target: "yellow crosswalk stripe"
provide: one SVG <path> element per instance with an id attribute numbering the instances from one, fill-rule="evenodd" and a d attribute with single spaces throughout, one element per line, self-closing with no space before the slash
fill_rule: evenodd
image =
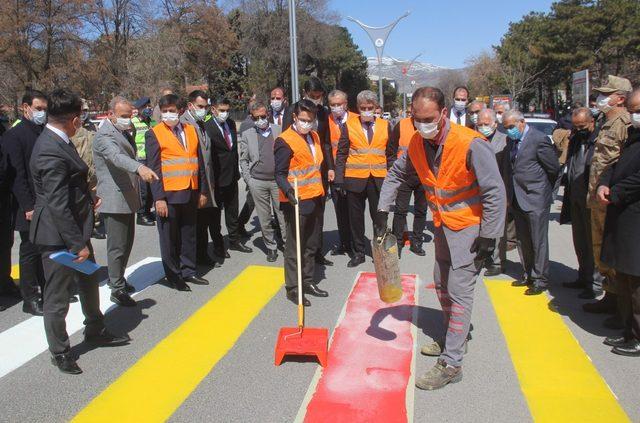
<path id="1" fill-rule="evenodd" d="M 560 316 L 549 309 L 549 299 L 544 295 L 530 297 L 523 295 L 523 289 L 514 288 L 506 280 L 484 280 L 489 293 L 510 353 L 523 392 L 534 420 L 538 422 L 626 422 L 630 421 L 611 390 Z M 553 349 L 548 343 L 552 339 Z"/>
<path id="2" fill-rule="evenodd" d="M 249 266 L 228 285 L 173 332 L 158 344 L 100 394 L 74 418 L 73 422 L 114 422 L 113 410 L 117 410 L 117 421 L 122 422 L 155 422 L 166 421 L 232 347 L 243 332 L 282 286 L 284 279 L 283 269 L 263 266 Z M 187 357 L 186 361 L 175 362 L 177 357 Z M 135 397 L 135 401 L 123 400 Z"/>

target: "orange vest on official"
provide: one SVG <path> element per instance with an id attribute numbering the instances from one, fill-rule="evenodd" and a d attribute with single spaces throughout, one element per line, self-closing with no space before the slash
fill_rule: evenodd
<path id="1" fill-rule="evenodd" d="M 325 195 L 320 171 L 323 159 L 323 155 L 318 134 L 314 130 L 309 133 L 313 140 L 315 151 L 315 158 L 314 158 L 305 139 L 291 127 L 278 136 L 291 148 L 293 154 L 289 163 L 288 181 L 293 188 L 296 176 L 298 180 L 298 196 L 299 200 L 306 200 Z M 287 203 L 288 199 L 281 189 L 278 196 L 281 203 Z"/>
<path id="2" fill-rule="evenodd" d="M 160 147 L 162 179 L 163 187 L 165 191 L 177 191 L 189 189 L 198 189 L 198 137 L 194 127 L 187 124 L 182 124 L 182 128 L 184 133 L 186 144 L 186 150 L 181 141 L 177 139 L 172 129 L 165 124 L 159 124 L 151 129 L 154 133 L 158 141 Z"/>
<path id="3" fill-rule="evenodd" d="M 478 133 L 470 129 L 457 124 L 451 123 L 449 132 L 444 143 L 438 175 L 434 175 L 427 161 L 423 137 L 416 131 L 409 145 L 408 153 L 412 163 L 424 188 L 426 197 L 433 216 L 434 225 L 439 227 L 443 224 L 451 230 L 461 230 L 468 227 L 480 224 L 482 213 L 482 207 L 478 183 L 475 174 L 467 168 L 467 157 L 472 140 L 479 137 Z"/>
<path id="4" fill-rule="evenodd" d="M 347 127 L 350 143 L 350 149 L 345 168 L 345 177 L 366 179 L 370 176 L 381 178 L 386 177 L 387 171 L 386 148 L 388 141 L 388 121 L 378 118 L 375 121 L 375 129 L 373 138 L 370 144 L 362 127 L 362 122 L 357 114 L 347 120 Z"/>
<path id="5" fill-rule="evenodd" d="M 341 136 L 341 130 L 339 125 L 334 119 L 333 114 L 330 114 L 328 121 L 329 121 L 329 133 L 332 152 L 334 162 L 336 158 L 339 140 Z M 352 118 L 360 116 L 350 111 L 347 111 L 347 121 Z"/>
<path id="6" fill-rule="evenodd" d="M 399 128 L 399 141 L 397 155 L 397 159 L 407 152 L 410 142 L 416 132 L 413 122 L 412 118 L 403 118 L 398 122 Z"/>

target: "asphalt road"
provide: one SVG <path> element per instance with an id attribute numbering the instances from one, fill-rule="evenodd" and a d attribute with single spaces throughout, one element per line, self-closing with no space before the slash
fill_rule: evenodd
<path id="1" fill-rule="evenodd" d="M 128 332 L 133 340 L 125 347 L 89 349 L 82 342 L 81 330 L 70 336 L 84 373 L 79 376 L 64 375 L 50 364 L 48 353 L 44 350 L 0 379 L 0 421 L 68 421 L 216 295 L 249 265 L 282 266 L 282 254 L 274 265 L 266 262 L 255 214 L 247 228 L 254 234 L 248 244 L 255 248 L 252 254 L 232 252 L 221 268 L 202 271 L 211 282 L 210 286 L 194 286 L 191 293 L 177 292 L 157 282 L 135 295 L 139 305 L 134 308 L 113 307 L 106 315 L 106 323 L 115 330 Z M 284 298 L 284 288 L 264 306 L 231 348 L 167 419 L 177 422 L 289 422 L 296 418 L 318 365 L 311 362 L 289 362 L 279 367 L 273 365 L 273 349 L 278 328 L 295 325 L 295 307 Z M 465 363 L 463 381 L 439 391 L 426 392 L 407 388 L 413 421 L 500 422 L 525 422 L 533 419 L 527 396 L 520 383 L 509 349 L 485 284 L 478 281 L 473 314 L 474 332 Z M 576 263 L 569 227 L 557 225 L 557 204 L 551 209 L 554 221 L 550 223 L 552 288 L 548 295 L 551 314 L 555 309 L 632 421 L 640 421 L 640 359 L 615 356 L 602 342 L 603 337 L 616 333 L 602 327 L 603 317 L 583 314 L 577 292 L 561 288 L 561 281 L 574 280 Z M 307 322 L 309 326 L 334 328 L 359 271 L 374 271 L 371 259 L 356 269 L 346 268 L 347 256 L 328 256 L 336 265 L 318 269 L 321 287 L 331 292 L 327 299 L 310 298 L 313 305 L 308 309 Z M 419 257 L 405 250 L 401 263 L 402 273 L 416 273 L 420 278 L 416 349 L 442 332 L 438 302 L 434 291 L 424 287 L 432 281 L 434 252 L 432 243 L 427 243 L 427 257 Z M 160 257 L 156 227 L 138 227 L 130 266 L 149 257 Z M 0 334 L 31 318 L 17 304 L 0 314 Z M 337 236 L 333 206 L 328 203 L 325 219 L 325 250 L 330 248 Z M 142 395 L 130 391 L 112 411 L 112 421 L 118 421 L 119 408 L 137 407 Z M 516 253 L 509 252 L 510 264 L 503 278 L 506 285 L 519 273 Z M 421 356 L 416 354 L 414 375 L 421 375 L 433 365 L 435 360 Z M 188 368 L 192 364 L 189 352 L 172 356 L 172 366 Z M 94 240 L 97 262 L 106 265 L 106 241 Z M 554 351 L 556 341 L 550 336 L 531 348 Z M 526 325 L 537 325 L 536 316 L 521 315 Z M 227 316 L 230 325 L 243 312 L 241 308 Z M 20 352 L 20 345 L 0 346 Z M 146 393 L 153 392 L 154 384 L 148 384 Z M 17 264 L 17 244 L 12 253 Z M 559 377 L 572 377 L 568 371 Z M 569 398 L 565 407 L 574 406 Z M 554 395 L 552 385 L 547 395 Z M 256 287 L 262 283 L 257 276 Z"/>

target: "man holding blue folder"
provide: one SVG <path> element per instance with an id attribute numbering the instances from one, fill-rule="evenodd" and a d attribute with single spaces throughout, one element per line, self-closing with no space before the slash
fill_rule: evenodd
<path id="1" fill-rule="evenodd" d="M 125 344 L 131 340 L 127 335 L 118 336 L 111 333 L 105 328 L 99 304 L 98 281 L 95 274 L 87 275 L 51 259 L 50 255 L 65 249 L 77 255 L 76 263 L 81 263 L 87 260 L 95 261 L 90 240 L 94 223 L 93 205 L 87 182 L 88 167 L 81 159 L 70 140 L 82 123 L 80 118 L 82 102 L 78 95 L 64 89 L 51 92 L 48 122 L 38 139 L 31 156 L 30 167 L 33 178 L 36 200 L 30 232 L 31 241 L 41 249 L 45 278 L 43 302 L 45 332 L 52 357 L 51 362 L 64 373 L 77 374 L 82 372 L 71 352 L 65 319 L 69 308 L 69 298 L 73 288 L 77 284 L 83 313 L 85 317 L 85 342 L 100 346 Z"/>

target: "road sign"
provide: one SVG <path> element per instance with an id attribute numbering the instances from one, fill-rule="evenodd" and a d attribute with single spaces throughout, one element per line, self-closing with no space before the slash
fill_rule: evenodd
<path id="1" fill-rule="evenodd" d="M 589 89 L 589 73 L 588 69 L 573 73 L 572 82 L 572 100 L 573 104 L 580 103 L 584 107 L 588 107 Z"/>

